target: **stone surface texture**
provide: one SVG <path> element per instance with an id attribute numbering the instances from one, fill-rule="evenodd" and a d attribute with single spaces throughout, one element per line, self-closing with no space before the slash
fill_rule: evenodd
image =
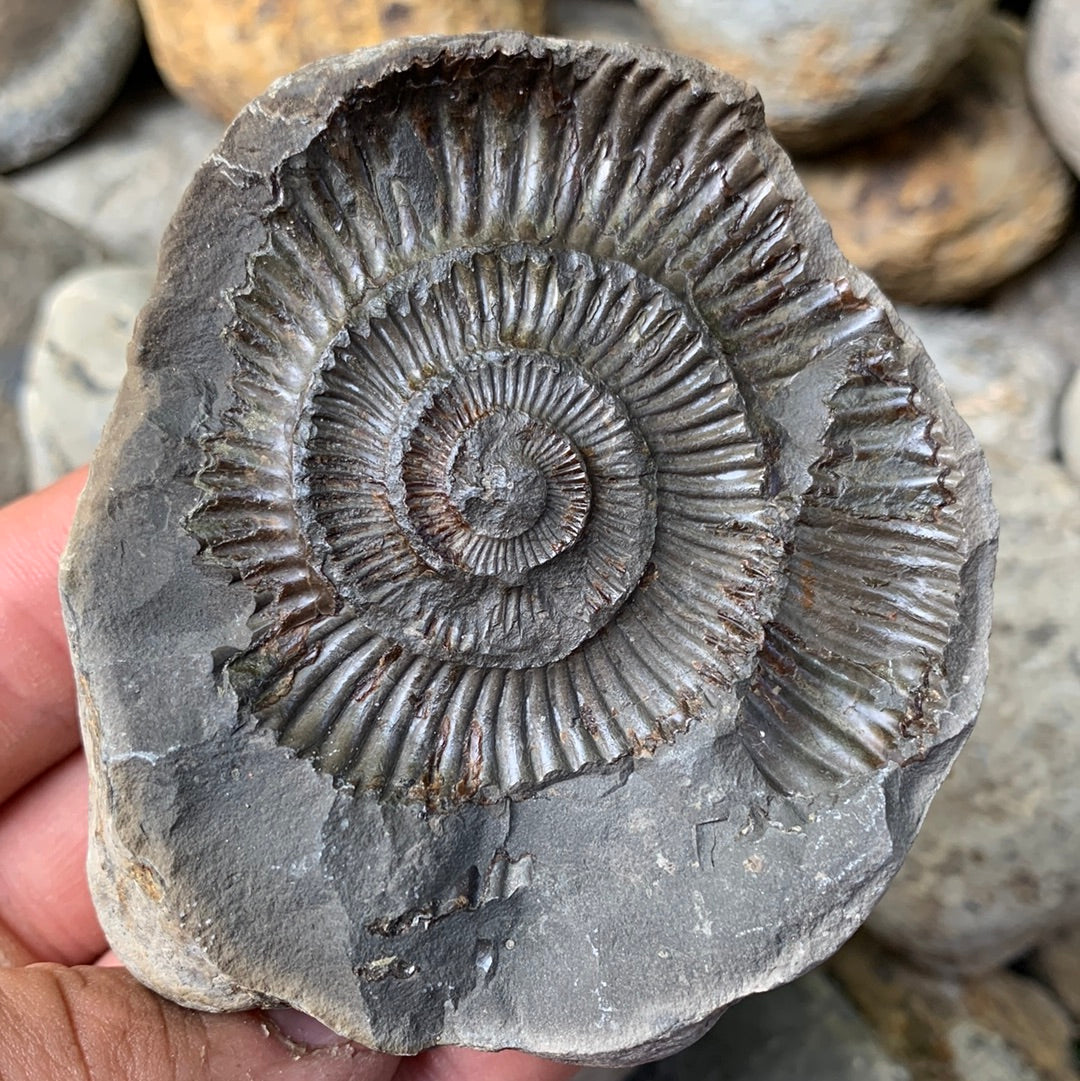
<path id="1" fill-rule="evenodd" d="M 819 151 L 884 130 L 916 115 L 931 102 L 945 78 L 970 49 L 977 26 L 991 4 L 985 0 L 773 0 L 639 0 L 668 44 L 749 82 L 762 93 L 770 126 L 779 139 L 794 152 Z"/>
<path id="2" fill-rule="evenodd" d="M 977 731 L 938 795 L 903 868 L 869 921 L 873 931 L 925 967 L 958 972 L 982 972 L 1015 958 L 1060 926 L 1080 918 L 1080 791 L 1074 781 L 1080 766 L 1080 626 L 1076 617 L 1080 609 L 1080 489 L 1055 462 L 1023 461 L 991 456 L 994 495 L 1001 517 L 1000 550 L 994 588 L 994 629 L 990 649 L 990 673 Z"/>
<path id="3" fill-rule="evenodd" d="M 154 272 L 143 268 L 111 265 L 72 272 L 56 284 L 43 300 L 27 364 L 20 400 L 20 416 L 29 462 L 29 478 L 32 488 L 42 488 L 88 460 L 96 447 L 126 369 L 126 354 L 136 315 L 148 297 L 154 281 Z"/>
<path id="4" fill-rule="evenodd" d="M 1074 374 L 1061 401 L 1060 418 L 1060 441 L 1062 457 L 1066 468 L 1076 482 L 1080 484 L 1080 374 Z"/>
<path id="5" fill-rule="evenodd" d="M 21 349 L 28 340 L 41 297 L 54 282 L 67 272 L 82 265 L 102 261 L 101 247 L 76 228 L 24 200 L 5 182 L 0 182 L 0 297 L 0 349 Z"/>
<path id="6" fill-rule="evenodd" d="M 936 104 L 925 114 L 891 132 L 826 158 L 806 159 L 797 164 L 799 174 L 832 227 L 839 246 L 851 260 L 873 276 L 892 299 L 927 304 L 961 302 L 977 298 L 1046 254 L 1063 235 L 1072 211 L 1074 180 L 1042 131 L 1028 104 L 1023 67 L 1024 36 L 1020 24 L 1008 16 L 992 16 L 983 21 L 972 53 L 954 71 Z"/>
<path id="7" fill-rule="evenodd" d="M 1037 973 L 1053 990 L 1078 1024 L 1080 1024 L 1080 924 L 1072 924 L 1043 942 L 1034 958 L 1033 967 Z"/>
<path id="8" fill-rule="evenodd" d="M 704 1038 L 676 1056 L 641 1068 L 630 1081 L 912 1081 L 912 1075 L 886 1053 L 873 1031 L 827 976 L 818 970 L 787 986 L 750 998 L 733 1006 Z"/>
<path id="9" fill-rule="evenodd" d="M 732 1001 L 790 980 L 824 958 L 855 930 L 890 879 L 972 722 L 984 680 L 995 528 L 985 464 L 923 351 L 874 284 L 842 258 L 744 85 L 669 53 L 498 34 L 404 42 L 311 65 L 245 109 L 193 182 L 166 236 L 157 286 L 138 323 L 127 373 L 78 511 L 61 577 L 92 778 L 92 888 L 112 945 L 135 973 L 168 996 L 216 1010 L 287 1001 L 370 1046 L 407 1053 L 435 1043 L 519 1048 L 588 1065 L 631 1065 L 687 1044 Z"/>
<path id="10" fill-rule="evenodd" d="M 1040 0 L 1034 5 L 1030 18 L 1031 29 L 1028 56 L 1028 74 L 1031 93 L 1041 119 L 1053 142 L 1075 173 L 1080 174 L 1080 6 L 1072 0 Z"/>
<path id="11" fill-rule="evenodd" d="M 905 306 L 900 309 L 902 317 L 921 340 L 935 364 L 956 407 L 985 449 L 993 448 L 1014 456 L 1038 459 L 1054 457 L 1058 449 L 1058 415 L 1063 391 L 1072 369 L 1044 338 L 987 310 Z"/>
<path id="12" fill-rule="evenodd" d="M 553 35 L 577 40 L 662 46 L 659 36 L 640 8 L 627 0 L 548 0 L 548 29 Z"/>
<path id="13" fill-rule="evenodd" d="M 133 87 L 94 129 L 74 145 L 40 164 L 22 170 L 8 178 L 14 192 L 77 226 L 115 259 L 152 266 L 156 262 L 162 234 L 195 170 L 220 141 L 223 126 L 174 98 L 156 80 Z"/>
<path id="14" fill-rule="evenodd" d="M 1028 271 L 1002 287 L 993 298 L 992 310 L 1020 332 L 1026 332 L 1052 347 L 1068 367 L 1080 369 L 1080 231 L 1074 227 L 1062 244 Z"/>
<path id="15" fill-rule="evenodd" d="M 1065 1011 L 1049 992 L 1035 981 L 1005 970 L 968 980 L 949 979 L 920 972 L 879 948 L 863 933 L 834 957 L 829 967 L 890 1052 L 906 1064 L 917 1081 L 1077 1081 L 1073 1042 L 1077 1031 Z"/>
<path id="16" fill-rule="evenodd" d="M 25 452 L 16 409 L 10 402 L 0 396 L 0 505 L 5 504 L 25 493 L 27 488 Z"/>
<path id="17" fill-rule="evenodd" d="M 545 0 L 371 0 L 362 4 L 343 0 L 288 0 L 270 5 L 258 0 L 190 0 L 182 5 L 170 0 L 139 0 L 151 49 L 164 79 L 181 98 L 227 121 L 244 105 L 267 88 L 273 80 L 319 58 L 411 35 L 451 34 L 487 30 L 520 30 L 536 33 L 545 29 Z"/>
<path id="18" fill-rule="evenodd" d="M 122 85 L 142 40 L 141 24 L 135 0 L 6 0 L 3 9 L 3 33 L 0 37 L 0 172 L 6 172 L 50 155 L 73 140 L 103 113 Z"/>

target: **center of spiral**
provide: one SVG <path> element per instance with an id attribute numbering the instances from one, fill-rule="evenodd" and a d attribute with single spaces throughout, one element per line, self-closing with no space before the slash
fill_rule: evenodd
<path id="1" fill-rule="evenodd" d="M 488 537 L 507 539 L 522 535 L 537 524 L 548 505 L 549 488 L 542 464 L 538 462 L 532 444 L 538 425 L 525 414 L 515 411 L 489 414 L 464 433 L 449 464 L 449 499 L 474 532 Z"/>

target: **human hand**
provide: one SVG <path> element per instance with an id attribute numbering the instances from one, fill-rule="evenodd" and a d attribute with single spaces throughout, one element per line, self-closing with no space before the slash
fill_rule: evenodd
<path id="1" fill-rule="evenodd" d="M 0 966 L 0 1077 L 5 1081 L 414 1081 L 566 1081 L 576 1069 L 516 1052 L 483 1053 L 456 1048 L 436 1048 L 408 1060 L 380 1054 L 339 1039 L 312 1019 L 290 1010 L 214 1015 L 182 1009 L 141 986 L 111 955 L 92 906 L 85 872 L 88 808 L 86 764 L 79 745 L 74 686 L 57 591 L 58 560 L 86 471 L 76 472 L 49 488 L 0 510 Z"/>

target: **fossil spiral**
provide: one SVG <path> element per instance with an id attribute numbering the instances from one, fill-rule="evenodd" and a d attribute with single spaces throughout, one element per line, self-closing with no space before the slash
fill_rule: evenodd
<path id="1" fill-rule="evenodd" d="M 684 1035 L 734 996 L 786 977 L 847 934 L 894 869 L 933 786 L 973 720 L 984 661 L 993 524 L 982 460 L 920 348 L 870 281 L 844 262 L 762 123 L 760 101 L 731 79 L 666 53 L 490 35 L 405 43 L 312 65 L 248 107 L 192 185 L 167 241 L 158 290 L 138 329 L 128 378 L 77 523 L 64 585 L 83 681 L 83 721 L 109 787 L 158 810 L 116 818 L 109 860 L 159 867 L 189 911 L 232 925 L 232 937 L 203 934 L 169 974 L 132 956 L 162 908 L 132 914 L 131 889 L 111 926 L 131 943 L 128 962 L 171 995 L 229 1007 L 285 999 L 376 1047 L 410 1052 L 440 1040 L 628 1062 Z M 624 956 L 628 915 L 643 944 L 685 925 L 693 947 L 668 948 L 616 977 L 574 975 L 557 1034 L 524 1031 L 552 1006 L 529 1002 L 554 958 Z M 664 987 L 715 988 L 647 1019 L 656 957 L 673 966 Z M 98 602 L 119 550 L 125 577 L 124 616 Z M 238 942 L 281 926 L 281 949 L 238 961 Z M 620 868 L 620 913 L 612 913 L 596 863 Z M 748 858 L 741 844 L 795 844 L 805 853 Z M 846 915 L 825 917 L 820 881 L 849 899 Z M 299 964 L 301 937 L 311 952 L 309 983 L 274 965 Z M 238 913 L 266 898 L 272 916 L 240 925 Z M 184 780 L 151 781 L 160 760 Z"/>
<path id="2" fill-rule="evenodd" d="M 529 793 L 552 779 L 656 750 L 731 694 L 763 653 L 744 711 L 762 766 L 787 784 L 882 763 L 923 727 L 956 603 L 960 558 L 950 492 L 955 465 L 899 359 L 888 350 L 886 322 L 838 282 L 817 278 L 791 232 L 790 208 L 749 151 L 738 110 L 637 59 L 609 58 L 589 75 L 524 56 L 440 60 L 394 74 L 281 166 L 266 248 L 253 256 L 229 332 L 240 367 L 227 430 L 207 433 L 206 501 L 190 522 L 208 558 L 225 564 L 263 596 L 254 647 L 229 670 L 257 719 L 339 781 L 438 802 Z M 777 479 L 774 428 L 746 404 L 822 355 L 845 356 L 853 370 L 835 394 L 834 419 L 798 518 L 790 512 L 800 494 Z M 781 601 L 781 620 L 765 633 L 778 582 L 786 576 L 788 593 L 814 602 Z M 895 645 L 900 650 L 890 678 L 874 670 Z"/>

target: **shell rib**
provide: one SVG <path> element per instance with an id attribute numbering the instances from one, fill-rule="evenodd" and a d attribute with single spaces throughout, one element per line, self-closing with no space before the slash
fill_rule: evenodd
<path id="1" fill-rule="evenodd" d="M 240 366 L 227 430 L 207 436 L 206 500 L 189 522 L 209 559 L 228 567 L 263 597 L 254 623 L 256 643 L 229 671 L 256 720 L 341 783 L 436 803 L 531 794 L 548 781 L 654 751 L 697 720 L 722 713 L 762 652 L 743 710 L 748 745 L 770 779 L 796 790 L 898 757 L 924 724 L 942 644 L 955 617 L 961 553 L 947 512 L 949 467 L 888 340 L 889 328 L 840 283 L 817 279 L 790 230 L 789 205 L 765 175 L 745 135 L 746 103 L 730 104 L 643 60 L 609 57 L 592 72 L 497 56 L 412 67 L 367 90 L 281 168 L 266 249 L 252 256 L 229 335 Z M 852 371 L 831 405 L 836 414 L 796 524 L 788 587 L 768 631 L 799 491 L 776 485 L 769 418 L 751 416 L 744 401 L 839 353 Z M 883 653 L 863 647 L 894 609 L 905 617 L 883 637 L 903 641 L 903 659 L 890 677 L 877 670 Z M 819 543 L 839 530 L 864 557 Z M 822 620 L 823 606 L 844 606 L 861 615 Z M 804 626 L 809 595 L 825 635 Z M 931 514 L 941 519 L 932 539 L 919 526 Z"/>

